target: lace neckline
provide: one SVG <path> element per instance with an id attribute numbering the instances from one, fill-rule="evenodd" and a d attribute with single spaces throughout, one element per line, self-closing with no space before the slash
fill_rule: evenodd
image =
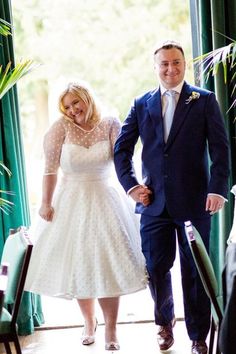
<path id="1" fill-rule="evenodd" d="M 103 119 L 101 119 L 98 123 L 94 125 L 94 127 L 88 130 L 85 129 L 78 125 L 72 121 L 71 122 L 74 126 L 78 128 L 85 133 L 90 133 L 92 132 L 102 123 Z"/>

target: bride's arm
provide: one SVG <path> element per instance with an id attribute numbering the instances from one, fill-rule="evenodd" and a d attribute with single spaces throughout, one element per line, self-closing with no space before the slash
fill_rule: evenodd
<path id="1" fill-rule="evenodd" d="M 41 205 L 39 211 L 40 216 L 47 221 L 52 221 L 54 212 L 54 207 L 53 209 L 52 202 L 53 196 L 57 181 L 57 174 L 60 163 L 61 149 L 64 142 L 65 136 L 65 132 L 62 120 L 57 120 L 45 135 L 43 144 L 45 157 L 45 168 L 42 185 L 42 200 Z"/>
<path id="2" fill-rule="evenodd" d="M 52 174 L 50 175 L 44 175 L 43 177 L 42 190 L 42 199 L 41 206 L 39 210 L 39 215 L 44 219 L 47 221 L 52 221 L 54 212 L 54 208 L 52 206 L 52 199 L 54 191 L 56 186 L 57 180 L 57 174 Z"/>

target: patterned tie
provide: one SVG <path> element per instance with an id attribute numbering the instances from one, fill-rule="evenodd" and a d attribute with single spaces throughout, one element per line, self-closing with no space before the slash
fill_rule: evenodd
<path id="1" fill-rule="evenodd" d="M 176 101 L 175 96 L 177 92 L 173 90 L 168 90 L 163 94 L 166 96 L 167 102 L 166 111 L 164 115 L 164 121 L 163 119 L 164 129 L 164 138 L 165 142 L 167 141 L 171 126 L 172 125 L 173 117 L 176 105 Z"/>

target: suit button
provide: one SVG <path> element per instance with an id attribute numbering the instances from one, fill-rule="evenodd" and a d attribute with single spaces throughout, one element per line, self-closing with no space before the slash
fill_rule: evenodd
<path id="1" fill-rule="evenodd" d="M 165 173 L 164 178 L 168 178 L 168 175 L 166 174 Z"/>
<path id="2" fill-rule="evenodd" d="M 164 154 L 164 157 L 168 157 L 168 154 Z"/>

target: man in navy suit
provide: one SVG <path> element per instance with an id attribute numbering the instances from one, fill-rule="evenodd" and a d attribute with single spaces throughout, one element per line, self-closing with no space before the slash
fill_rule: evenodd
<path id="1" fill-rule="evenodd" d="M 209 331 L 210 319 L 210 304 L 197 272 L 185 234 L 183 221 L 190 220 L 202 236 L 205 246 L 209 250 L 209 242 L 211 215 L 221 209 L 227 197 L 228 189 L 229 163 L 229 147 L 222 116 L 214 93 L 188 84 L 184 80 L 185 69 L 186 65 L 183 48 L 177 43 L 169 40 L 156 49 L 154 55 L 155 71 L 159 80 L 160 87 L 136 98 L 124 123 L 120 134 L 115 145 L 114 155 L 117 174 L 120 182 L 126 191 L 136 202 L 136 212 L 141 213 L 140 226 L 142 245 L 142 249 L 145 256 L 150 279 L 150 290 L 155 306 L 155 322 L 158 326 L 158 341 L 160 350 L 168 350 L 174 342 L 172 327 L 175 321 L 170 270 L 174 262 L 176 250 L 176 234 L 178 241 L 180 256 L 185 318 L 188 335 L 192 342 L 192 354 L 207 354 L 207 346 L 205 340 Z M 172 123 L 169 134 L 165 129 L 166 123 L 164 119 L 168 104 L 166 91 L 173 89 L 176 106 Z M 140 136 L 142 146 L 142 182 L 137 179 L 132 160 L 135 146 Z M 208 166 L 209 156 L 211 161 Z"/>

